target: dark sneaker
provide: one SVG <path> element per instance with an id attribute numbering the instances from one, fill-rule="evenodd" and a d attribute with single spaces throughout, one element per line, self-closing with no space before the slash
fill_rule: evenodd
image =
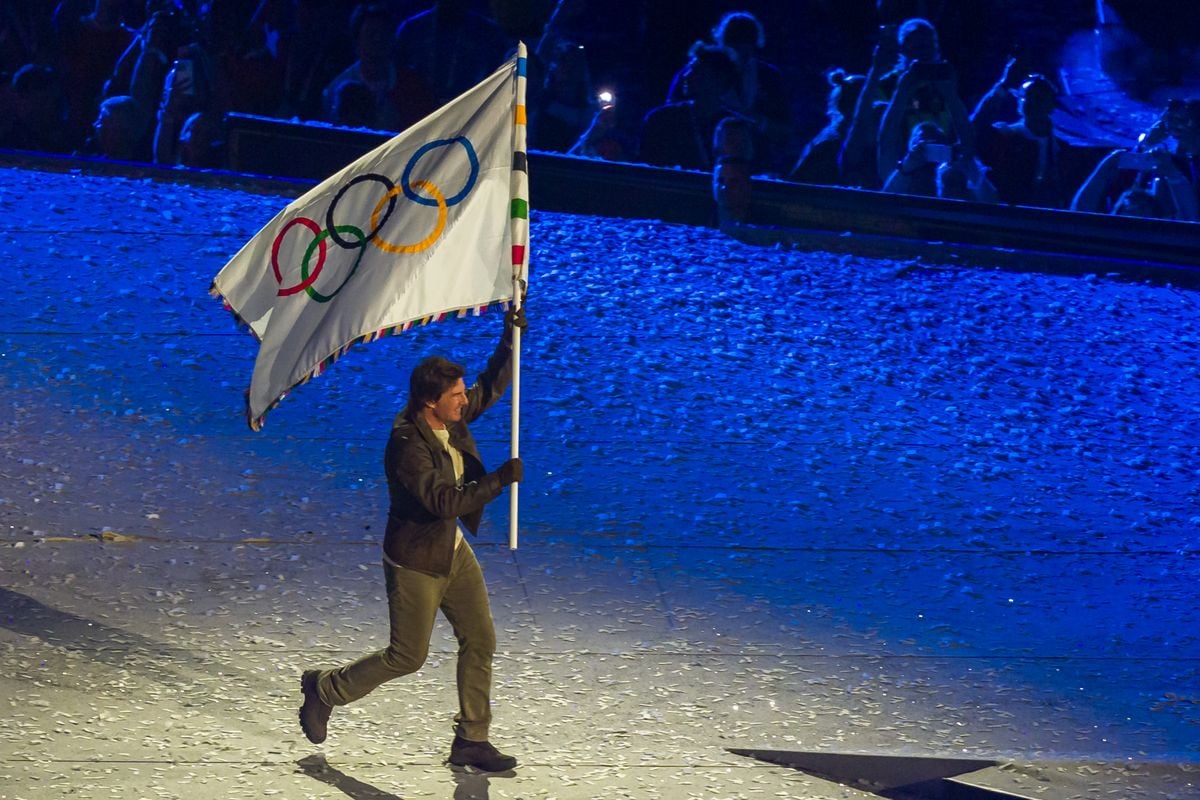
<path id="1" fill-rule="evenodd" d="M 317 687 L 319 672 L 315 670 L 309 670 L 302 673 L 301 686 L 304 701 L 299 711 L 299 720 L 301 728 L 311 743 L 318 744 L 324 742 L 327 736 L 327 723 L 334 708 L 321 700 Z"/>
<path id="2" fill-rule="evenodd" d="M 472 767 L 487 772 L 502 772 L 514 769 L 518 763 L 516 758 L 499 752 L 493 745 L 486 741 L 472 741 L 456 736 L 452 745 L 449 763 L 457 766 Z"/>

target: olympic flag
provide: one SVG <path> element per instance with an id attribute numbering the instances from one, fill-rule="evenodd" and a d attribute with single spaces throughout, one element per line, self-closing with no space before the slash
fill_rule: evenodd
<path id="1" fill-rule="evenodd" d="M 528 182 L 525 146 L 525 46 L 520 42 L 515 57 L 475 87 L 338 172 L 287 206 L 237 253 L 214 278 L 212 290 L 250 328 L 260 344 L 247 397 L 247 418 L 252 430 L 259 430 L 267 412 L 295 387 L 320 374 L 352 346 L 406 330 L 412 325 L 479 311 L 494 302 L 520 304 L 528 272 Z M 516 442 L 516 399 L 514 395 L 514 450 Z"/>

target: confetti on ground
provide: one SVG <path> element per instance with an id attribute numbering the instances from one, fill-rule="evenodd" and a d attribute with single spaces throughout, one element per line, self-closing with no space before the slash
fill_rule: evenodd
<path id="1" fill-rule="evenodd" d="M 1200 686 L 1195 587 L 1200 579 L 1200 415 L 1200 295 L 1113 279 L 1101 265 L 1086 278 L 1007 273 L 933 245 L 922 259 L 897 261 L 790 247 L 751 247 L 707 229 L 544 213 L 534 216 L 530 323 L 523 360 L 522 549 L 506 551 L 507 503 L 490 507 L 479 552 L 491 586 L 498 631 L 495 740 L 524 762 L 514 779 L 456 773 L 443 766 L 454 708 L 454 638 L 440 623 L 424 670 L 334 714 L 329 742 L 315 755 L 294 723 L 301 667 L 342 662 L 382 645 L 387 623 L 377 551 L 387 498 L 379 469 L 387 426 L 403 398 L 409 367 L 432 350 L 479 368 L 500 329 L 499 316 L 434 324 L 360 349 L 284 400 L 258 435 L 247 432 L 240 409 L 256 346 L 206 294 L 211 275 L 287 198 L 144 179 L 2 169 L 0 178 L 8 299 L 0 311 L 0 682 L 6 714 L 0 737 L 0 794 L 10 798 L 89 797 L 547 797 L 849 798 L 862 793 L 728 752 L 739 748 L 1109 762 L 1199 759 Z M 1146 773 L 1089 770 L 1124 797 L 1166 796 Z M 507 405 L 476 426 L 485 458 L 499 464 L 507 449 Z"/>

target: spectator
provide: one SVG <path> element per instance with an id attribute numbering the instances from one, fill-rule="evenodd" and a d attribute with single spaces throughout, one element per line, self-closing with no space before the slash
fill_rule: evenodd
<path id="1" fill-rule="evenodd" d="M 1143 136 L 1144 147 L 1166 149 L 1176 157 L 1185 160 L 1192 166 L 1200 156 L 1200 99 L 1182 100 L 1174 99 L 1169 101 L 1163 113 Z"/>
<path id="2" fill-rule="evenodd" d="M 1076 193 L 1071 205 L 1071 210 L 1131 214 L 1200 222 L 1200 202 L 1197 177 L 1200 173 L 1200 100 L 1171 100 L 1163 115 L 1140 140 L 1138 147 L 1132 150 L 1116 150 L 1102 160 Z M 1124 186 L 1126 190 L 1114 200 L 1108 200 Z"/>
<path id="3" fill-rule="evenodd" d="M 839 157 L 865 78 L 861 75 L 851 75 L 840 69 L 832 69 L 825 74 L 830 87 L 827 104 L 828 124 L 805 148 L 788 177 L 791 181 L 830 185 L 843 184 L 839 163 Z"/>
<path id="4" fill-rule="evenodd" d="M 712 30 L 712 42 L 728 49 L 733 58 L 737 74 L 736 83 L 723 99 L 726 109 L 750 120 L 754 128 L 757 171 L 779 174 L 783 171 L 785 154 L 794 152 L 792 140 L 794 128 L 790 114 L 791 108 L 786 83 L 779 68 L 758 57 L 765 44 L 765 32 L 758 18 L 746 11 L 734 11 L 724 15 Z M 686 65 L 676 73 L 668 92 L 667 102 L 677 102 L 688 99 L 684 81 Z"/>
<path id="5" fill-rule="evenodd" d="M 877 188 L 904 153 L 910 132 L 918 122 L 928 118 L 968 147 L 974 144 L 968 116 L 958 96 L 953 68 L 941 58 L 937 34 L 932 24 L 922 18 L 910 18 L 900 25 L 885 25 L 880 28 L 880 35 L 839 160 L 843 178 L 849 185 Z M 883 142 L 885 117 L 888 109 L 894 109 L 887 133 L 889 141 Z M 907 94 L 898 104 L 893 101 L 899 87 Z M 905 74 L 910 76 L 902 88 L 901 83 Z"/>
<path id="6" fill-rule="evenodd" d="M 944 199 L 962 200 L 989 203 L 999 202 L 996 190 L 990 179 L 990 173 L 977 159 L 956 153 L 951 161 L 938 165 L 937 178 L 937 196 Z"/>
<path id="7" fill-rule="evenodd" d="M 144 108 L 157 111 L 157 123 L 152 137 L 155 163 L 172 164 L 176 162 L 175 144 L 178 133 L 188 115 L 206 107 L 211 96 L 212 68 L 203 50 L 196 42 L 197 33 L 192 20 L 176 10 L 154 10 L 134 41 L 123 56 L 105 90 L 106 96 L 130 95 Z"/>
<path id="8" fill-rule="evenodd" d="M 246 10 L 246 0 L 206 0 L 201 7 L 197 24 L 199 40 L 194 44 L 205 52 L 203 59 L 211 68 L 210 83 L 211 94 L 209 112 L 223 116 L 228 111 L 267 115 L 276 112 L 282 90 L 282 68 L 262 39 L 263 30 L 252 24 L 252 10 Z"/>
<path id="9" fill-rule="evenodd" d="M 205 49 L 197 43 L 181 49 L 164 82 L 158 114 L 154 143 L 154 154 L 156 163 L 165 164 L 175 163 L 180 157 L 176 147 L 180 140 L 185 122 L 200 113 L 216 113 L 213 86 L 214 78 L 214 68 Z"/>
<path id="10" fill-rule="evenodd" d="M 1071 205 L 1071 210 L 1193 221 L 1200 221 L 1200 216 L 1193 187 L 1174 163 L 1169 153 L 1163 150 L 1145 152 L 1129 151 L 1115 151 L 1104 158 L 1076 193 Z M 1107 198 L 1117 184 L 1126 182 L 1128 171 L 1133 173 L 1132 183 L 1110 203 Z"/>
<path id="11" fill-rule="evenodd" d="M 929 21 L 937 31 L 941 55 L 956 66 L 959 90 L 963 97 L 980 95 L 992 82 L 991 66 L 981 77 L 980 68 L 989 65 L 1004 55 L 1004 50 L 996 51 L 996 47 L 1011 48 L 1015 35 L 1007 23 L 1012 19 L 1025 19 L 1027 27 L 1050 28 L 1054 20 L 1062 20 L 1073 15 L 1081 16 L 1087 12 L 1065 10 L 1063 4 L 1042 4 L 1045 10 L 1027 8 L 1020 4 L 993 2 L 948 2 L 944 0 L 876 0 L 876 17 L 880 24 L 899 25 L 910 19 L 917 18 Z"/>
<path id="12" fill-rule="evenodd" d="M 186 120 L 179 135 L 177 150 L 180 164 L 189 168 L 212 169 L 224 167 L 226 163 L 224 132 L 221 118 L 211 113 L 202 111 L 194 113 Z"/>
<path id="13" fill-rule="evenodd" d="M 608 34 L 589 11 L 589 0 L 555 0 L 530 56 L 530 77 L 528 101 L 531 107 L 530 144 L 537 149 L 562 150 L 571 154 L 608 160 L 630 160 L 636 151 L 636 136 L 641 120 L 634 110 L 638 104 L 629 100 L 638 94 L 630 83 L 625 86 L 631 90 L 619 107 L 612 82 L 600 89 L 593 81 L 592 69 L 596 52 L 593 43 L 603 41 Z M 637 118 L 632 125 L 624 122 L 632 115 Z M 620 67 L 629 68 L 629 58 Z M 605 49 L 599 49 L 603 62 Z"/>
<path id="14" fill-rule="evenodd" d="M 911 132 L 906 152 L 882 187 L 885 192 L 990 202 L 995 202 L 996 194 L 984 171 L 971 155 L 956 148 L 934 122 L 925 121 L 917 124 Z"/>
<path id="15" fill-rule="evenodd" d="M 322 95 L 323 89 L 332 82 L 339 71 L 354 60 L 353 43 L 349 43 L 344 35 L 331 35 L 331 32 L 348 30 L 352 7 L 341 0 L 291 0 L 291 21 L 280 50 L 283 73 L 282 101 L 277 112 L 280 116 L 314 120 L 323 118 Z"/>
<path id="16" fill-rule="evenodd" d="M 1171 215 L 1169 208 L 1160 203 L 1154 192 L 1142 184 L 1134 184 L 1120 195 L 1115 202 L 1111 214 L 1121 216 L 1132 216 L 1156 218 L 1166 217 Z"/>
<path id="17" fill-rule="evenodd" d="M 127 94 L 108 98 L 101 103 L 97 119 L 94 126 L 95 132 L 92 148 L 94 153 L 108 159 L 130 161 L 150 161 L 150 147 L 149 136 L 151 115 L 137 99 Z"/>
<path id="18" fill-rule="evenodd" d="M 267 115 L 280 112 L 284 64 L 263 42 L 274 37 L 276 54 L 284 52 L 280 39 L 288 29 L 287 4 L 269 0 L 260 4 L 257 9 L 248 9 L 244 0 L 208 0 L 201 5 L 198 18 L 165 38 L 164 58 L 148 64 L 166 63 L 166 54 L 172 59 L 156 100 L 149 100 L 159 111 L 154 139 L 154 157 L 158 164 L 186 163 L 194 156 L 179 151 L 180 146 L 190 138 L 183 135 L 189 120 L 201 119 L 199 131 L 208 132 L 213 120 L 222 120 L 228 111 Z M 147 71 L 146 63 L 139 63 L 137 85 L 146 85 L 157 70 Z M 216 145 L 223 158 L 223 136 L 218 125 Z M 168 17 L 179 17 L 174 11 Z"/>
<path id="19" fill-rule="evenodd" d="M 614 161 L 628 161 L 633 159 L 637 149 L 637 139 L 630 136 L 628 130 L 637 130 L 640 120 L 630 126 L 622 123 L 624 111 L 618 108 L 616 97 L 604 103 L 595 115 L 590 126 L 568 152 L 568 154 Z"/>
<path id="20" fill-rule="evenodd" d="M 539 62 L 548 63 L 553 59 L 555 51 L 565 43 L 575 43 L 580 41 L 583 29 L 590 26 L 591 21 L 587 13 L 588 0 L 555 0 L 553 7 L 547 16 L 533 51 Z"/>
<path id="21" fill-rule="evenodd" d="M 716 158 L 713 180 L 713 188 L 720 222 L 744 222 L 749 212 L 752 186 L 751 178 L 754 159 L 754 127 L 746 117 L 725 117 L 718 123 L 714 137 L 714 150 Z"/>
<path id="22" fill-rule="evenodd" d="M 433 108 L 431 98 L 418 96 L 418 82 L 411 79 L 402 82 L 391 52 L 393 17 L 386 7 L 377 3 L 357 5 L 350 17 L 350 32 L 357 59 L 326 86 L 322 94 L 323 118 L 338 124 L 397 131 L 407 127 Z M 368 89 L 372 109 L 362 108 L 361 87 Z M 342 100 L 340 108 L 336 108 L 337 92 L 350 92 Z"/>
<path id="23" fill-rule="evenodd" d="M 62 54 L 62 74 L 68 107 L 68 121 L 69 135 L 73 141 L 82 142 L 87 136 L 91 124 L 96 120 L 104 86 L 118 61 L 134 39 L 135 32 L 125 25 L 121 18 L 121 3 L 117 0 L 96 0 L 92 11 L 85 16 L 73 18 L 67 14 L 60 20 L 58 48 Z"/>
<path id="24" fill-rule="evenodd" d="M 882 187 L 885 192 L 931 196 L 938 196 L 937 176 L 938 168 L 952 159 L 952 147 L 944 133 L 933 122 L 921 122 L 911 131 L 906 154 L 890 174 Z"/>
<path id="25" fill-rule="evenodd" d="M 244 48 L 237 55 L 239 60 L 253 65 L 253 71 L 258 77 L 259 91 L 255 93 L 256 109 L 252 112 L 268 116 L 278 116 L 283 113 L 285 104 L 283 100 L 287 63 L 291 48 L 294 19 L 294 0 L 262 0 L 253 13 L 247 25 Z"/>
<path id="26" fill-rule="evenodd" d="M 381 127 L 379 122 L 376 92 L 362 80 L 344 79 L 333 88 L 328 120 L 334 124 L 348 127 L 377 129 Z"/>
<path id="27" fill-rule="evenodd" d="M 879 38 L 873 51 L 871 64 L 866 75 L 839 157 L 839 171 L 846 185 L 877 189 L 880 185 L 877 163 L 878 133 L 881 119 L 893 86 L 891 80 L 901 61 L 897 25 L 880 26 Z"/>
<path id="28" fill-rule="evenodd" d="M 500 28 L 490 19 L 470 9 L 470 0 L 436 0 L 433 6 L 404 20 L 397 29 L 393 43 L 393 49 L 398 66 L 419 78 L 423 90 L 432 100 L 433 108 L 439 107 L 473 86 L 500 66 L 512 46 Z"/>
<path id="29" fill-rule="evenodd" d="M 155 9 L 148 16 L 145 22 L 135 33 L 134 39 L 118 59 L 103 90 L 102 98 L 128 94 L 136 97 L 149 107 L 156 107 L 163 80 L 170 68 L 178 50 L 194 38 L 193 20 L 177 7 Z"/>
<path id="30" fill-rule="evenodd" d="M 914 128 L 922 122 L 933 122 L 962 155 L 974 158 L 975 141 L 969 115 L 957 91 L 957 80 L 952 66 L 940 57 L 936 32 L 930 23 L 921 19 L 910 19 L 901 26 L 898 33 L 901 55 L 901 67 L 883 80 L 895 84 L 879 125 L 877 155 L 880 180 L 884 180 L 904 155 Z"/>
<path id="31" fill-rule="evenodd" d="M 229 109 L 284 118 L 323 119 L 322 92 L 340 70 L 354 59 L 344 36 L 330 35 L 330 31 L 344 30 L 351 10 L 336 0 L 261 0 L 239 36 L 210 36 L 206 42 L 224 79 L 217 81 Z M 214 30 L 233 23 L 239 9 L 231 0 L 223 0 L 220 20 L 214 19 Z"/>
<path id="32" fill-rule="evenodd" d="M 44 8 L 45 0 L 6 0 L 0 3 L 0 76 L 7 78 L 26 65 L 33 63 L 48 65 L 54 63 L 54 36 L 51 24 L 51 15 Z"/>
<path id="33" fill-rule="evenodd" d="M 611 95 L 603 99 L 594 96 L 585 47 L 570 40 L 560 40 L 550 51 L 537 92 L 533 93 L 534 113 L 531 122 L 531 140 L 538 149 L 566 152 L 578 140 L 596 113 L 597 103 L 611 103 Z"/>
<path id="34" fill-rule="evenodd" d="M 18 149 L 58 153 L 70 152 L 75 144 L 68 139 L 65 125 L 66 109 L 61 80 L 52 66 L 28 64 L 17 70 L 5 92 L 6 104 L 1 115 L 0 146 Z"/>
<path id="35" fill-rule="evenodd" d="M 645 163 L 660 166 L 674 166 L 705 171 L 712 171 L 714 164 L 712 144 L 717 123 L 729 113 L 723 105 L 724 99 L 737 84 L 737 72 L 733 57 L 725 47 L 697 41 L 689 51 L 689 59 L 683 76 L 684 92 L 688 99 L 660 106 L 648 112 L 643 121 L 639 157 Z"/>
<path id="36" fill-rule="evenodd" d="M 971 119 L 978 138 L 984 131 L 996 122 L 1010 123 L 1018 121 L 1020 117 L 1018 98 L 1021 86 L 1031 75 L 1024 57 L 1010 55 L 1000 77 L 983 96 L 972 113 Z"/>
<path id="37" fill-rule="evenodd" d="M 1057 89 L 1042 75 L 1030 75 L 1015 92 L 1017 120 L 1013 122 L 996 121 L 979 128 L 979 124 L 991 115 L 986 97 L 976 111 L 975 120 L 980 157 L 989 167 L 1001 201 L 1005 203 L 1052 208 L 1066 208 L 1070 201 L 1070 187 L 1077 182 L 1069 177 L 1070 164 L 1074 159 L 1070 145 L 1057 135 L 1051 115 L 1057 106 Z M 993 90 L 994 102 L 1001 102 L 999 93 Z M 1008 83 L 1007 74 L 1000 84 Z"/>

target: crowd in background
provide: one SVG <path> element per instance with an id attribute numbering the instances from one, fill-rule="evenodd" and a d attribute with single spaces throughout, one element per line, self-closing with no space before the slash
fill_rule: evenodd
<path id="1" fill-rule="evenodd" d="M 1051 12 L 1039 3 L 860 0 L 746 4 L 748 11 L 702 0 L 684 6 L 649 0 L 376 0 L 357 4 L 334 0 L 0 0 L 0 147 L 199 167 L 225 166 L 225 123 L 230 112 L 386 131 L 400 131 L 480 80 L 510 56 L 517 38 L 529 43 L 530 144 L 534 149 L 713 172 L 718 199 L 737 212 L 752 175 L 950 198 L 1200 221 L 1200 102 L 1173 100 L 1138 144 L 1100 159 L 1059 135 L 1052 120 L 1061 92 L 1055 78 L 1056 39 L 1083 25 L 1111 24 L 1120 11 L 1106 2 L 1064 2 Z M 1140 53 L 1135 35 L 1128 52 Z"/>

